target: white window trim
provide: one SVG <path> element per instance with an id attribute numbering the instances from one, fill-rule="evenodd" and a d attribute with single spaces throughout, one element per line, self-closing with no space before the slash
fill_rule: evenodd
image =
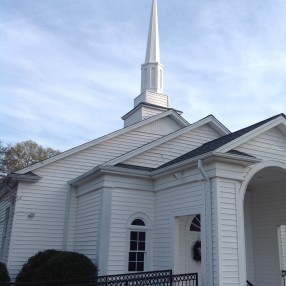
<path id="1" fill-rule="evenodd" d="M 130 248 L 130 232 L 134 230 L 135 231 L 145 231 L 146 235 L 145 248 L 144 272 L 152 270 L 151 269 L 151 243 L 152 239 L 151 222 L 149 218 L 146 214 L 142 213 L 136 213 L 132 215 L 131 215 L 127 221 L 126 228 L 126 244 L 125 251 L 126 255 L 125 264 L 125 272 L 128 273 L 141 273 L 139 272 L 128 271 L 129 256 Z M 145 226 L 131 225 L 131 223 L 136 219 L 141 219 L 145 224 Z"/>

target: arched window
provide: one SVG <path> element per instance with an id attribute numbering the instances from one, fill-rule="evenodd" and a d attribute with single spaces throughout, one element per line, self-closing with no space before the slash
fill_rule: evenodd
<path id="1" fill-rule="evenodd" d="M 200 232 L 201 230 L 201 219 L 199 214 L 197 215 L 196 215 L 192 221 L 191 225 L 190 226 L 190 231 Z"/>
<path id="2" fill-rule="evenodd" d="M 147 237 L 146 229 L 147 231 L 145 222 L 141 219 L 140 218 L 136 218 L 131 222 L 130 229 L 130 240 L 129 244 L 128 263 L 128 271 L 132 272 L 136 272 L 145 271 L 146 265 L 145 267 L 146 261 L 146 235 Z"/>

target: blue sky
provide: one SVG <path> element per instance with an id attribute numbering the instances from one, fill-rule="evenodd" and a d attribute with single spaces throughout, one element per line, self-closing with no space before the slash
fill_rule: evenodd
<path id="1" fill-rule="evenodd" d="M 144 62 L 151 5 L 151 0 L 51 0 L 47 1 L 31 0 L 0 0 L 0 116 L 1 128 L 0 139 L 6 142 L 16 142 L 31 139 L 47 147 L 49 146 L 63 151 L 123 127 L 121 117 L 133 108 L 133 99 L 140 93 L 140 66 Z M 286 0 L 158 0 L 161 61 L 165 68 L 165 93 L 171 96 L 171 107 L 184 111 L 183 116 L 191 123 L 209 114 L 213 114 L 232 131 L 236 130 L 276 114 L 286 112 Z"/>

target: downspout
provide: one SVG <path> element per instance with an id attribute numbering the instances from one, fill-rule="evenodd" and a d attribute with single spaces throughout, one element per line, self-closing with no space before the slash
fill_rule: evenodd
<path id="1" fill-rule="evenodd" d="M 205 170 L 201 159 L 199 159 L 198 162 L 197 167 L 203 178 L 203 186 L 205 206 L 205 229 L 206 245 L 207 247 L 205 251 L 206 258 L 205 261 L 205 267 L 201 267 L 204 271 L 203 275 L 202 276 L 203 280 L 206 279 L 206 281 L 203 281 L 203 285 L 213 285 L 213 271 L 212 258 L 213 260 L 212 253 L 213 246 L 212 243 L 212 214 L 211 207 L 212 209 L 211 187 L 211 182 Z"/>

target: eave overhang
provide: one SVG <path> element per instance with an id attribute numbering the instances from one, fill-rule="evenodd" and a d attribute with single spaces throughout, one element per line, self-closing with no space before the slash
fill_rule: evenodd
<path id="1" fill-rule="evenodd" d="M 39 176 L 31 172 L 24 174 L 19 174 L 15 173 L 9 174 L 1 181 L 0 186 L 0 198 L 8 191 L 12 188 L 19 182 L 25 182 L 34 183 L 40 180 L 42 177 Z"/>

